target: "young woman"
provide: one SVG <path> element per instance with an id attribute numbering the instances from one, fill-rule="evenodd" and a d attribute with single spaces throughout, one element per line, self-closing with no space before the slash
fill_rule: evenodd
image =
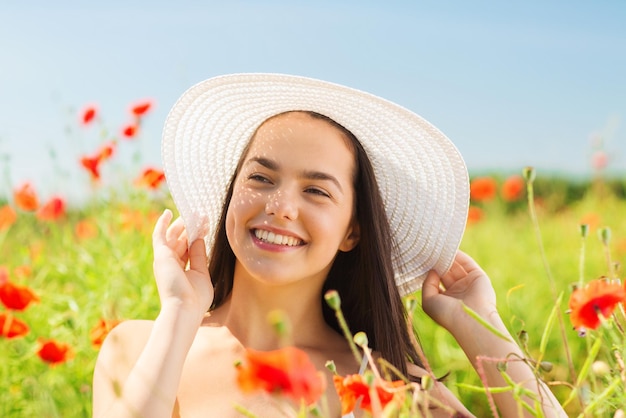
<path id="1" fill-rule="evenodd" d="M 167 209 L 156 223 L 153 236 L 155 276 L 162 308 L 155 321 L 128 320 L 111 331 L 102 347 L 94 374 L 94 417 L 239 417 L 234 405 L 241 405 L 263 418 L 282 414 L 266 396 L 244 394 L 237 389 L 234 363 L 242 359 L 245 348 L 273 350 L 282 344 L 267 320 L 268 313 L 279 309 L 289 317 L 292 344 L 306 352 L 320 371 L 327 360 L 334 360 L 339 375 L 358 373 L 359 366 L 322 296 L 328 289 L 338 290 L 351 332 L 366 331 L 372 349 L 406 375 L 417 379 L 426 374 L 409 331 L 401 296 L 423 287 L 423 308 L 433 319 L 451 332 L 473 363 L 478 355 L 497 357 L 523 353 L 515 344 L 496 337 L 462 311 L 464 302 L 505 334 L 509 334 L 496 311 L 494 291 L 487 276 L 469 256 L 458 251 L 467 213 L 468 183 L 464 162 L 448 139 L 422 118 L 381 98 L 335 84 L 300 77 L 265 74 L 242 74 L 213 78 L 190 88 L 172 108 L 164 129 L 162 155 L 167 182 L 181 217 L 172 223 L 172 213 Z M 542 396 L 545 416 L 565 416 L 554 397 L 522 362 L 509 364 L 508 374 Z M 447 408 L 431 409 L 432 416 L 472 415 L 440 382 L 431 392 Z M 509 392 L 494 396 L 503 416 L 517 416 L 518 405 Z M 330 383 L 325 394 L 332 416 L 340 416 L 340 401 Z M 506 385 L 493 364 L 484 366 L 490 387 Z"/>

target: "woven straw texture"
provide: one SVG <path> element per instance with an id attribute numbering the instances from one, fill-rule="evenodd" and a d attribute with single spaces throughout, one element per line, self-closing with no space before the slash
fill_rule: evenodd
<path id="1" fill-rule="evenodd" d="M 465 226 L 469 201 L 469 184 L 466 166 L 457 149 L 447 137 L 423 118 L 394 103 L 361 91 L 314 79 L 278 74 L 234 74 L 207 79 L 188 89 L 174 105 L 165 122 L 162 141 L 162 160 L 168 186 L 188 231 L 190 242 L 203 235 L 209 253 L 228 186 L 242 152 L 256 129 L 268 118 L 279 113 L 294 110 L 312 111 L 328 116 L 351 131 L 361 142 L 373 165 L 397 247 L 393 255 L 397 284 L 402 295 L 418 290 L 428 271 L 434 269 L 441 274 L 448 270 L 460 243 Z"/>

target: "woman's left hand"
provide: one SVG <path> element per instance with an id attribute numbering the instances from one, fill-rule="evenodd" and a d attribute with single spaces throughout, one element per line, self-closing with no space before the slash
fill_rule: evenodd
<path id="1" fill-rule="evenodd" d="M 450 331 L 454 326 L 460 326 L 459 318 L 464 318 L 463 311 L 463 304 L 480 313 L 490 313 L 496 311 L 496 297 L 490 279 L 481 267 L 467 254 L 459 250 L 449 271 L 440 277 L 435 271 L 430 271 L 423 284 L 422 295 L 422 305 L 425 312 L 440 325 Z"/>

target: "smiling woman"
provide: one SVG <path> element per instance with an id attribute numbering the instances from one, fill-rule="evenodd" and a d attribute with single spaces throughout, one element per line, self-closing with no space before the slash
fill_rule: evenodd
<path id="1" fill-rule="evenodd" d="M 102 346 L 94 373 L 94 417 L 162 417 L 239 416 L 234 404 L 257 416 L 277 416 L 283 413 L 282 405 L 266 394 L 239 390 L 236 365 L 251 352 L 273 352 L 285 343 L 274 331 L 267 317 L 278 310 L 287 318 L 291 329 L 289 344 L 308 357 L 316 369 L 324 372 L 327 381 L 341 384 L 323 386 L 327 416 L 336 417 L 353 410 L 357 417 L 376 409 L 376 397 L 365 397 L 361 378 L 348 377 L 367 372 L 354 354 L 358 352 L 342 332 L 365 335 L 374 357 L 385 359 L 390 369 L 412 382 L 429 382 L 427 398 L 417 402 L 433 416 L 472 416 L 465 406 L 422 365 L 421 348 L 409 331 L 411 325 L 401 297 L 422 288 L 422 307 L 435 321 L 450 331 L 473 364 L 480 355 L 498 358 L 523 354 L 512 338 L 500 339 L 467 313 L 466 306 L 481 314 L 500 335 L 511 337 L 495 309 L 495 295 L 487 274 L 467 255 L 458 251 L 467 216 L 469 195 L 468 175 L 463 160 L 450 140 L 420 116 L 384 99 L 347 87 L 303 77 L 272 74 L 235 74 L 207 80 L 190 88 L 173 107 L 165 124 L 162 146 L 165 177 L 181 217 L 172 223 L 172 212 L 167 209 L 157 221 L 153 232 L 154 270 L 162 310 L 154 321 L 125 321 L 111 330 Z M 508 367 L 509 378 L 525 387 L 524 398 L 516 399 L 510 391 L 493 395 L 503 415 L 512 416 L 521 410 L 519 401 L 539 406 L 546 417 L 565 416 L 556 400 L 527 364 L 519 362 Z M 481 370 L 489 387 L 507 384 L 494 364 Z M 341 318 L 323 299 L 330 289 L 337 293 L 345 317 Z M 394 399 L 386 391 L 399 384 L 380 379 L 376 383 L 386 404 Z M 294 410 L 315 398 L 306 396 L 289 404 Z M 330 359 L 335 365 L 332 370 L 324 367 Z"/>

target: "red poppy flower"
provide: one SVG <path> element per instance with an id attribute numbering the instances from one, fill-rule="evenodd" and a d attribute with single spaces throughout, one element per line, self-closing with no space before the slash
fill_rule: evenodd
<path id="1" fill-rule="evenodd" d="M 96 181 L 100 179 L 100 173 L 99 166 L 101 161 L 99 157 L 91 157 L 85 156 L 80 159 L 81 164 L 90 174 L 92 180 Z"/>
<path id="2" fill-rule="evenodd" d="M 511 202 L 519 200 L 522 196 L 524 192 L 526 184 L 524 180 L 520 175 L 514 175 L 507 178 L 503 183 L 501 188 L 501 192 L 502 198 L 506 201 Z"/>
<path id="3" fill-rule="evenodd" d="M 139 186 L 144 186 L 153 189 L 157 189 L 165 179 L 164 171 L 158 169 L 152 168 L 147 168 L 142 171 L 140 176 L 135 180 L 135 184 Z"/>
<path id="4" fill-rule="evenodd" d="M 614 283 L 610 283 L 603 279 L 597 279 L 589 282 L 585 287 L 574 290 L 571 295 L 569 301 L 570 315 L 570 320 L 575 329 L 579 330 L 584 329 L 597 329 L 601 322 L 599 315 L 601 314 L 604 318 L 608 318 L 618 304 L 626 300 L 626 293 L 624 289 L 620 284 Z"/>
<path id="5" fill-rule="evenodd" d="M 93 347 L 100 348 L 105 338 L 111 330 L 121 322 L 120 320 L 105 319 L 100 318 L 97 323 L 90 331 L 90 337 Z"/>
<path id="6" fill-rule="evenodd" d="M 26 336 L 29 332 L 29 328 L 27 324 L 14 316 L 7 312 L 0 312 L 0 337 L 3 337 L 9 339 Z"/>
<path id="7" fill-rule="evenodd" d="M 101 161 L 105 161 L 111 158 L 114 153 L 116 147 L 116 143 L 113 141 L 106 143 L 100 148 L 96 157 L 97 158 Z"/>
<path id="8" fill-rule="evenodd" d="M 88 125 L 92 123 L 95 118 L 97 113 L 97 108 L 93 105 L 89 105 L 82 110 L 80 115 L 80 119 L 83 125 L 87 126 Z"/>
<path id="9" fill-rule="evenodd" d="M 64 200 L 60 197 L 54 196 L 37 211 L 36 217 L 41 220 L 48 221 L 55 221 L 59 219 L 65 215 L 65 209 L 66 205 Z"/>
<path id="10" fill-rule="evenodd" d="M 96 225 L 92 222 L 88 220 L 82 220 L 77 222 L 75 226 L 75 230 L 76 236 L 80 239 L 88 239 L 96 237 L 98 234 L 98 229 Z"/>
<path id="11" fill-rule="evenodd" d="M 37 209 L 39 205 L 39 202 L 37 196 L 33 187 L 29 182 L 25 182 L 14 190 L 14 198 L 16 206 L 20 209 L 26 211 L 33 211 Z"/>
<path id="12" fill-rule="evenodd" d="M 144 116 L 153 106 L 153 102 L 150 100 L 144 100 L 131 105 L 131 112 L 134 116 L 139 117 Z"/>
<path id="13" fill-rule="evenodd" d="M 607 154 L 603 151 L 597 151 L 593 153 L 591 162 L 593 170 L 594 169 L 600 171 L 604 169 L 608 166 L 609 159 Z"/>
<path id="14" fill-rule="evenodd" d="M 92 180 L 97 181 L 101 178 L 100 171 L 100 164 L 105 161 L 111 158 L 114 153 L 116 145 L 115 141 L 111 141 L 103 145 L 94 156 L 83 156 L 80 160 L 81 165 L 89 172 Z"/>
<path id="15" fill-rule="evenodd" d="M 484 213 L 482 209 L 478 207 L 474 206 L 470 206 L 468 210 L 467 224 L 469 225 L 474 224 L 479 222 L 483 219 L 484 215 Z"/>
<path id="16" fill-rule="evenodd" d="M 282 349 L 265 352 L 250 349 L 246 349 L 245 361 L 237 367 L 237 382 L 240 389 L 247 393 L 260 390 L 273 394 L 279 394 L 289 398 L 299 405 L 303 399 L 307 405 L 315 403 L 324 392 L 325 388 L 324 376 L 316 370 L 305 352 L 294 347 L 286 347 Z"/>
<path id="17" fill-rule="evenodd" d="M 73 354 L 71 348 L 68 344 L 49 339 L 50 340 L 40 340 L 40 346 L 37 352 L 38 356 L 44 361 L 53 365 L 62 363 L 72 358 Z"/>
<path id="18" fill-rule="evenodd" d="M 470 198 L 475 201 L 487 201 L 492 200 L 496 196 L 497 190 L 497 186 L 496 182 L 493 178 L 489 177 L 477 177 L 471 181 L 470 186 Z"/>
<path id="19" fill-rule="evenodd" d="M 9 309 L 21 311 L 26 309 L 31 303 L 38 302 L 40 299 L 29 287 L 17 285 L 8 280 L 8 275 L 5 268 L 0 268 L 0 301 Z"/>
<path id="20" fill-rule="evenodd" d="M 358 400 L 361 399 L 360 408 L 372 414 L 372 402 L 370 388 L 366 381 L 364 376 L 359 374 L 354 374 L 343 377 L 336 375 L 333 378 L 336 391 L 341 400 L 342 408 L 342 415 L 346 415 L 353 411 Z M 372 388 L 377 396 L 381 407 L 384 409 L 386 405 L 395 400 L 400 402 L 403 398 L 404 392 L 396 389 L 401 387 L 405 384 L 402 380 L 394 381 L 388 381 L 376 379 L 373 384 Z"/>
<path id="21" fill-rule="evenodd" d="M 17 214 L 13 207 L 7 204 L 0 208 L 0 231 L 6 230 L 12 226 L 16 222 L 17 218 Z"/>
<path id="22" fill-rule="evenodd" d="M 138 131 L 138 126 L 135 124 L 130 124 L 125 126 L 124 126 L 122 130 L 122 134 L 125 138 L 130 139 L 134 138 L 137 135 Z"/>

